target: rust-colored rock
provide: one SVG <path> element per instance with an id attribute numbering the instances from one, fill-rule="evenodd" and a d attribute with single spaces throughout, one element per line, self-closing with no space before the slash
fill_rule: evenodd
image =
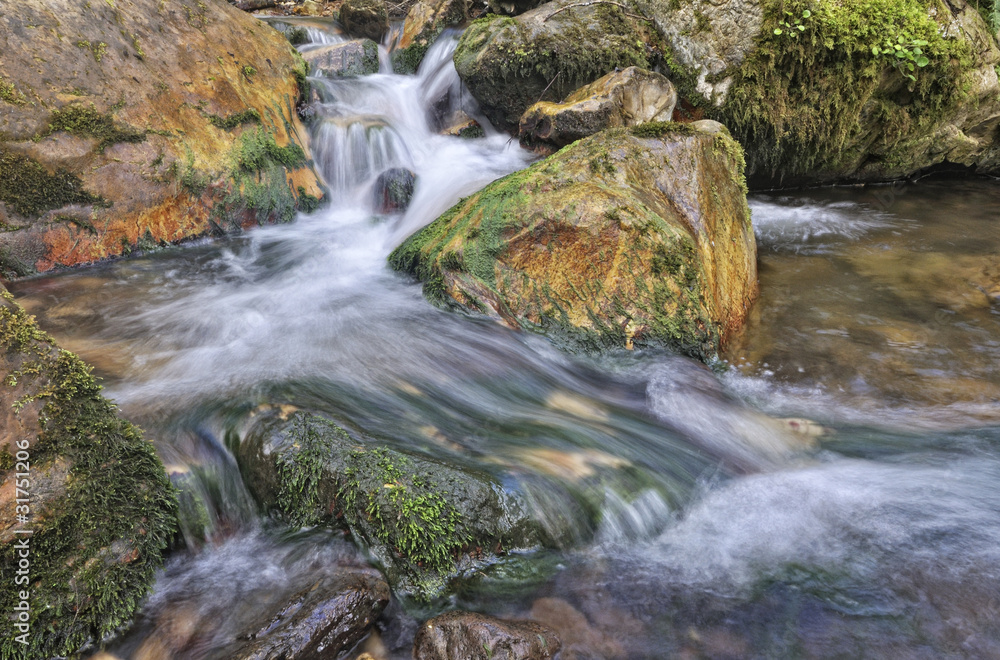
<path id="1" fill-rule="evenodd" d="M 720 123 L 704 121 L 691 124 L 652 123 L 629 129 L 612 129 L 581 140 L 526 170 L 504 177 L 462 201 L 394 251 L 389 262 L 398 270 L 410 272 L 425 282 L 424 293 L 435 301 L 493 315 L 512 326 L 542 332 L 587 348 L 662 345 L 702 359 L 713 357 L 724 342 L 742 326 L 757 294 L 756 247 L 745 196 L 742 151 Z"/>
<path id="2" fill-rule="evenodd" d="M 129 252 L 141 243 L 171 242 L 201 234 L 291 218 L 298 206 L 313 207 L 322 192 L 309 163 L 308 134 L 294 112 L 305 65 L 279 32 L 220 0 L 122 0 L 86 3 L 64 0 L 24 0 L 15 11 L 0 13 L 0 49 L 3 53 L 0 98 L 0 222 L 9 230 L 0 235 L 0 270 L 8 276 L 91 262 Z"/>

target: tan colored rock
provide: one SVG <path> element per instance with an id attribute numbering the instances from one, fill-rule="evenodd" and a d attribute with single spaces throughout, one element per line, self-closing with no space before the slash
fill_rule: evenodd
<path id="1" fill-rule="evenodd" d="M 413 659 L 418 660 L 453 660 L 459 658 L 463 660 L 546 660 L 553 657 L 559 652 L 561 645 L 559 639 L 549 628 L 531 621 L 508 621 L 485 615 L 470 612 L 454 611 L 433 618 L 419 628 L 414 642 Z"/>
<path id="2" fill-rule="evenodd" d="M 415 72 L 430 46 L 447 27 L 455 27 L 463 24 L 469 20 L 469 0 L 418 0 L 409 10 L 405 19 L 402 33 L 392 52 L 392 60 L 394 72 L 406 74 Z"/>
<path id="3" fill-rule="evenodd" d="M 609 74 L 569 95 L 562 103 L 540 102 L 530 107 L 520 119 L 519 132 L 522 145 L 529 146 L 544 143 L 560 147 L 608 128 L 629 127 L 652 121 L 664 122 L 671 120 L 677 100 L 677 94 L 671 82 L 665 76 L 632 66 Z"/>
<path id="4" fill-rule="evenodd" d="M 15 230 L 0 235 L 0 267 L 9 275 L 91 262 L 150 245 L 265 222 L 292 219 L 296 206 L 313 204 L 322 191 L 309 164 L 308 136 L 295 111 L 299 80 L 304 80 L 305 66 L 279 32 L 219 0 L 124 0 L 84 3 L 67 0 L 24 0 L 15 12 L 0 12 L 0 50 L 4 55 L 0 80 L 0 223 Z"/>
<path id="5" fill-rule="evenodd" d="M 743 323 L 757 294 L 756 246 L 746 202 L 740 148 L 717 123 L 698 126 L 675 124 L 649 124 L 630 129 L 612 129 L 582 140 L 526 170 L 508 176 L 465 199 L 394 251 L 389 262 L 398 270 L 410 272 L 425 282 L 425 294 L 436 301 L 486 313 L 511 325 L 554 335 L 587 348 L 663 345 L 693 356 L 709 358 Z"/>

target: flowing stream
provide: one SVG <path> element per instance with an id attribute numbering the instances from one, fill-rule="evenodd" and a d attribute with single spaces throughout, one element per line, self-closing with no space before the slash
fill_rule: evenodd
<path id="1" fill-rule="evenodd" d="M 423 299 L 419 286 L 389 271 L 385 257 L 407 236 L 486 183 L 527 165 L 533 157 L 482 121 L 487 137 L 469 140 L 440 134 L 462 112 L 476 114 L 451 65 L 454 37 L 439 39 L 415 77 L 382 73 L 357 79 L 313 80 L 320 97 L 313 139 L 316 163 L 331 189 L 331 205 L 289 224 L 11 285 L 19 300 L 57 340 L 95 366 L 109 394 L 151 437 L 172 474 L 200 491 L 211 511 L 206 530 L 186 530 L 188 545 L 174 552 L 133 632 L 111 648 L 121 657 L 214 657 L 258 611 L 307 584 L 320 572 L 365 560 L 340 534 L 280 529 L 262 520 L 223 443 L 224 433 L 262 404 L 294 406 L 331 414 L 386 443 L 488 470 L 528 496 L 533 512 L 551 529 L 565 529 L 563 547 L 535 558 L 525 569 L 485 575 L 453 596 L 455 607 L 561 623 L 565 658 L 1000 657 L 1000 327 L 999 186 L 993 181 L 965 180 L 755 196 L 751 202 L 760 248 L 762 296 L 750 325 L 714 369 L 655 350 L 579 356 L 556 349 L 545 339 L 435 308 Z M 378 657 L 406 658 L 421 615 L 393 604 L 366 648 Z M 376 176 L 394 166 L 416 173 L 415 197 L 404 214 L 379 215 L 372 209 Z"/>

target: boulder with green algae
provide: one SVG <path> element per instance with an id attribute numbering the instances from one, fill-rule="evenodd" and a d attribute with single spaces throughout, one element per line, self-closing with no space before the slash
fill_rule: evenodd
<path id="1" fill-rule="evenodd" d="M 671 121 L 677 100 L 677 94 L 671 82 L 662 75 L 636 67 L 629 67 L 623 70 L 613 72 L 575 91 L 560 103 L 540 102 L 530 107 L 521 118 L 519 129 L 520 143 L 525 146 L 553 145 L 559 147 L 609 128 L 634 126 L 652 121 L 661 122 Z"/>
<path id="2" fill-rule="evenodd" d="M 5 375 L 0 387 L 0 569 L 9 582 L 0 592 L 0 608 L 12 614 L 22 601 L 27 603 L 27 646 L 17 641 L 10 618 L 0 645 L 0 656 L 43 658 L 71 655 L 89 643 L 98 641 L 128 624 L 151 585 L 175 526 L 176 501 L 161 462 L 136 427 L 119 417 L 113 404 L 103 398 L 89 368 L 74 355 L 56 347 L 5 290 L 0 289 L 0 370 Z M 26 573 L 20 563 L 22 543 L 28 543 Z M 27 515 L 27 522 L 18 522 L 17 514 Z"/>
<path id="3" fill-rule="evenodd" d="M 24 0 L 16 3 L 17 11 L 0 11 L 0 228 L 0 269 L 8 275 L 21 275 L 128 254 L 147 232 L 155 243 L 178 241 L 196 235 L 237 229 L 262 222 L 289 221 L 299 207 L 312 205 L 323 192 L 309 161 L 308 134 L 294 110 L 307 69 L 282 34 L 220 0 L 126 0 L 83 2 L 72 0 Z"/>
<path id="4" fill-rule="evenodd" d="M 425 295 L 438 302 L 488 314 L 511 325 L 550 334 L 586 349 L 662 345 L 705 360 L 715 355 L 721 344 L 742 325 L 758 291 L 755 241 L 746 200 L 741 149 L 719 123 L 707 121 L 693 124 L 647 124 L 631 129 L 612 129 L 577 142 L 525 170 L 504 177 L 455 205 L 437 220 L 408 239 L 390 255 L 390 265 L 423 280 Z"/>
<path id="5" fill-rule="evenodd" d="M 424 600 L 440 596 L 453 580 L 501 560 L 508 551 L 535 548 L 544 540 L 540 526 L 529 517 L 523 504 L 491 475 L 381 446 L 369 439 L 354 438 L 338 425 L 319 416 L 298 411 L 286 419 L 279 415 L 264 413 L 243 436 L 236 451 L 243 476 L 258 501 L 291 524 L 346 528 L 380 565 L 395 593 Z"/>
<path id="6" fill-rule="evenodd" d="M 619 3 L 581 3 L 577 0 L 554 0 L 515 18 L 490 16 L 473 22 L 462 35 L 454 55 L 455 66 L 460 76 L 492 123 L 500 128 L 516 131 L 520 117 L 528 107 L 537 102 L 563 99 L 572 92 L 616 69 L 632 66 L 651 69 L 661 61 L 663 50 L 662 41 L 650 23 L 637 17 L 629 1 Z"/>

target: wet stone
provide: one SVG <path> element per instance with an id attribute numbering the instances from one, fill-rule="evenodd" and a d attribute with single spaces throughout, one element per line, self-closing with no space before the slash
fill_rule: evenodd
<path id="1" fill-rule="evenodd" d="M 403 212 L 408 207 L 413 195 L 416 178 L 413 172 L 404 168 L 393 168 L 381 173 L 375 183 L 373 194 L 373 202 L 376 212 L 386 214 Z"/>
<path id="2" fill-rule="evenodd" d="M 426 622 L 417 633 L 412 657 L 416 660 L 451 660 L 460 658 L 464 660 L 543 660 L 554 657 L 560 650 L 561 642 L 552 630 L 538 623 L 527 621 L 508 621 L 476 613 L 456 611 L 438 616 Z"/>
<path id="3" fill-rule="evenodd" d="M 378 46 L 374 41 L 367 39 L 360 39 L 324 46 L 306 51 L 302 54 L 304 59 L 309 63 L 311 70 L 328 77 L 348 77 L 366 75 L 377 73 L 379 69 L 378 54 Z"/>

